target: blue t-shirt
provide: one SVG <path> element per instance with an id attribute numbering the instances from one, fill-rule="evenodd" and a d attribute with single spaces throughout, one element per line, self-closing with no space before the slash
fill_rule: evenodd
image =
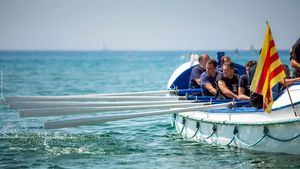
<path id="1" fill-rule="evenodd" d="M 205 70 L 205 69 L 201 67 L 200 66 L 199 64 L 193 68 L 191 74 L 190 79 L 189 88 L 200 88 L 200 87 L 194 79 L 200 79 L 201 74 L 206 71 Z"/>
<path id="2" fill-rule="evenodd" d="M 210 83 L 211 83 L 211 84 L 215 89 L 216 87 L 216 78 L 218 74 L 218 72 L 216 72 L 215 76 L 209 76 L 207 72 L 203 72 L 201 75 L 200 79 L 201 83 L 202 90 L 203 96 L 214 96 L 213 94 L 208 91 L 210 90 L 207 90 L 204 86 L 205 84 Z"/>

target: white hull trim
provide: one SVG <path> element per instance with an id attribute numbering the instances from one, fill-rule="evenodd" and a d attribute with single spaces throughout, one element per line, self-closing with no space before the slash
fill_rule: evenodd
<path id="1" fill-rule="evenodd" d="M 261 112 L 253 113 L 218 113 L 196 112 L 175 114 L 171 116 L 171 123 L 175 126 L 178 133 L 182 135 L 184 139 L 199 142 L 225 147 L 231 146 L 241 148 L 258 151 L 294 154 L 300 154 L 300 118 L 289 116 L 291 118 L 277 118 L 276 112 L 272 115 Z M 237 121 L 233 120 L 223 120 L 227 115 L 234 119 L 235 118 L 244 116 L 244 120 Z M 259 116 L 265 116 L 264 121 L 260 120 L 253 120 L 254 118 Z M 267 120 L 268 117 L 273 117 L 272 120 Z M 284 115 L 288 114 L 292 114 L 292 112 Z"/>

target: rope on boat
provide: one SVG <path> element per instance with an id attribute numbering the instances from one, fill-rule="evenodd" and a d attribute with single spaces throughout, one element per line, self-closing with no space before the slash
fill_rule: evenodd
<path id="1" fill-rule="evenodd" d="M 190 137 L 190 139 L 194 138 L 197 134 L 200 128 L 200 123 L 198 122 L 196 122 L 196 126 L 197 130 L 196 131 L 192 137 Z"/>
<path id="2" fill-rule="evenodd" d="M 235 137 L 234 137 L 229 141 L 230 142 L 224 145 L 220 144 L 220 145 L 230 147 L 230 145 L 235 139 Z"/>
<path id="3" fill-rule="evenodd" d="M 215 134 L 217 130 L 217 126 L 214 124 L 212 128 L 213 132 L 207 137 L 203 137 L 203 135 L 205 134 L 201 133 L 200 128 L 199 130 L 200 136 L 205 140 L 210 138 Z"/>
<path id="4" fill-rule="evenodd" d="M 178 114 L 175 113 L 171 115 L 170 116 L 172 122 L 171 126 L 174 127 L 175 126 L 176 116 Z"/>
<path id="5" fill-rule="evenodd" d="M 254 146 L 258 144 L 267 136 L 267 133 L 264 129 L 264 135 L 259 139 L 255 142 L 251 144 L 245 142 L 240 139 L 237 134 L 238 134 L 238 129 L 237 131 L 234 135 L 234 138 L 241 144 L 245 146 L 250 147 Z M 237 129 L 237 126 L 235 126 L 235 129 Z"/>
<path id="6" fill-rule="evenodd" d="M 185 128 L 185 125 L 186 119 L 184 118 L 182 118 L 182 124 L 183 126 L 180 132 L 179 131 L 180 136 Z"/>
<path id="7" fill-rule="evenodd" d="M 223 146 L 227 146 L 230 147 L 230 144 L 235 140 L 239 142 L 241 144 L 248 147 L 252 147 L 255 146 L 264 140 L 265 137 L 281 142 L 288 142 L 296 139 L 300 137 L 300 134 L 288 139 L 284 139 L 273 137 L 275 136 L 270 135 L 270 132 L 267 126 L 264 126 L 263 131 L 263 136 L 255 142 L 250 144 L 245 142 L 241 140 L 238 136 L 239 131 L 238 130 L 238 126 L 235 126 L 233 132 L 233 136 L 231 140 L 226 144 L 219 144 Z M 212 128 L 212 133 L 207 137 L 203 137 L 203 135 L 205 134 L 201 133 L 200 127 L 200 123 L 198 120 L 196 123 L 196 129 L 197 129 L 193 135 L 194 136 L 189 137 L 190 139 L 195 137 L 198 134 L 196 133 L 200 133 L 200 137 L 205 140 L 211 138 L 217 131 L 217 126 L 215 123 Z M 183 126 L 179 134 L 182 134 L 183 130 L 184 130 L 186 121 L 184 117 L 182 121 Z M 175 118 L 174 123 L 175 123 L 176 118 L 176 114 L 174 114 L 173 117 Z"/>
<path id="8" fill-rule="evenodd" d="M 240 140 L 237 136 L 237 135 L 234 136 L 240 143 L 246 146 L 251 147 L 256 145 L 262 141 L 265 137 L 267 137 L 274 140 L 281 142 L 288 142 L 298 138 L 299 136 L 300 138 L 300 134 L 298 134 L 298 135 L 288 139 L 284 139 L 278 138 L 275 137 L 270 135 L 269 132 L 269 130 L 265 125 L 263 131 L 264 134 L 258 141 L 252 144 L 248 144 Z"/>
<path id="9" fill-rule="evenodd" d="M 227 146 L 230 147 L 230 145 L 235 139 L 235 137 L 234 137 L 229 141 L 230 142 L 224 145 L 220 144 L 223 146 Z M 236 125 L 233 132 L 233 133 L 235 136 L 238 132 L 237 126 Z"/>
<path id="10" fill-rule="evenodd" d="M 298 138 L 299 136 L 300 138 L 300 134 L 297 135 L 291 138 L 287 139 L 283 139 L 274 137 L 269 134 L 269 131 L 267 127 L 264 127 L 264 131 L 266 132 L 267 136 L 268 137 L 274 140 L 281 142 L 288 142 Z"/>

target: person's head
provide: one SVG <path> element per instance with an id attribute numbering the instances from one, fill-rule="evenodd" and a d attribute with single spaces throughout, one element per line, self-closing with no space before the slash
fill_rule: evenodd
<path id="1" fill-rule="evenodd" d="M 231 58 L 228 56 L 223 56 L 221 59 L 221 65 L 225 64 L 223 63 L 231 62 Z"/>
<path id="2" fill-rule="evenodd" d="M 246 70 L 246 74 L 249 76 L 251 67 L 257 64 L 257 62 L 255 61 L 248 61 L 245 66 Z"/>
<path id="3" fill-rule="evenodd" d="M 206 64 L 210 58 L 209 55 L 205 54 L 203 54 L 199 57 L 198 61 L 201 67 L 205 68 L 206 66 Z"/>
<path id="4" fill-rule="evenodd" d="M 216 72 L 217 62 L 216 60 L 212 59 L 211 59 L 207 62 L 206 67 L 206 71 L 209 76 L 214 76 Z"/>
<path id="5" fill-rule="evenodd" d="M 300 58 L 300 37 L 292 47 L 290 51 L 290 56 L 293 57 Z"/>
<path id="6" fill-rule="evenodd" d="M 226 62 L 226 64 L 225 62 L 222 68 L 223 68 L 223 75 L 227 78 L 231 79 L 234 75 L 234 70 L 235 66 L 234 68 L 234 63 L 230 62 Z"/>
<path id="7" fill-rule="evenodd" d="M 284 64 L 283 65 L 284 71 L 286 75 L 286 78 L 289 78 L 290 76 L 290 70 L 288 65 Z"/>

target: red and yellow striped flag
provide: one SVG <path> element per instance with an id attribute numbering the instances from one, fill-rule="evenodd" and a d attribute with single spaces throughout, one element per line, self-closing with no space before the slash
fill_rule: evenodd
<path id="1" fill-rule="evenodd" d="M 284 69 L 282 65 L 272 36 L 270 27 L 268 23 L 267 22 L 267 26 L 263 45 L 259 58 L 257 65 L 257 67 L 251 85 L 251 90 L 263 96 L 263 107 L 264 111 L 270 113 L 272 110 L 273 99 L 272 92 L 272 88 L 278 83 L 285 78 L 285 76 Z"/>

